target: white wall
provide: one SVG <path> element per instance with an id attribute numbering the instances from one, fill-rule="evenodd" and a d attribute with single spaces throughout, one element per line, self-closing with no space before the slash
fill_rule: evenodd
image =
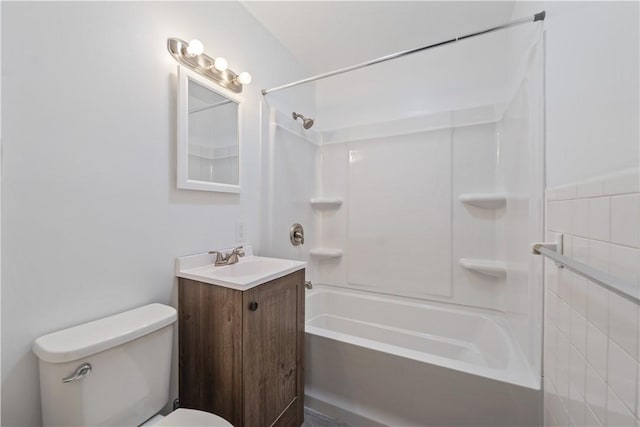
<path id="1" fill-rule="evenodd" d="M 2 123 L 3 161 L 2 194 L 2 388 L 2 425 L 40 425 L 38 367 L 30 348 L 33 339 L 42 334 L 154 301 L 167 303 L 175 299 L 174 257 L 235 244 L 235 221 L 240 218 L 247 223 L 248 241 L 259 244 L 260 190 L 259 89 L 302 78 L 305 74 L 289 54 L 238 3 L 216 2 L 180 3 L 80 3 L 2 3 Z M 243 190 L 241 195 L 175 190 L 175 163 L 176 63 L 166 50 L 166 38 L 175 36 L 185 39 L 198 38 L 204 42 L 206 53 L 225 56 L 235 71 L 249 70 L 255 79 L 243 95 Z"/>
<path id="2" fill-rule="evenodd" d="M 547 186 L 555 186 L 614 171 L 638 166 L 639 158 L 639 27 L 639 2 L 515 2 L 513 18 L 520 17 L 546 9 L 546 112 Z"/>

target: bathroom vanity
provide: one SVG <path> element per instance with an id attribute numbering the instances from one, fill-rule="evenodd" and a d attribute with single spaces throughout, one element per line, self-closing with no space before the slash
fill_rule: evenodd
<path id="1" fill-rule="evenodd" d="M 236 427 L 285 426 L 299 426 L 303 423 L 304 387 L 304 332 L 305 262 L 248 256 L 236 264 L 220 267 L 207 264 L 193 267 L 186 256 L 178 260 L 179 294 L 179 402 L 181 407 L 204 410 L 222 416 Z"/>

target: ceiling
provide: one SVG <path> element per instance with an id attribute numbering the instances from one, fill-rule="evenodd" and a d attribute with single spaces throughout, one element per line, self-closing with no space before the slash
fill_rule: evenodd
<path id="1" fill-rule="evenodd" d="M 426 45 L 510 21 L 514 5 L 514 1 L 416 1 L 412 2 L 394 1 L 246 1 L 242 4 L 258 20 L 288 49 L 311 74 L 322 73 L 399 51 Z"/>

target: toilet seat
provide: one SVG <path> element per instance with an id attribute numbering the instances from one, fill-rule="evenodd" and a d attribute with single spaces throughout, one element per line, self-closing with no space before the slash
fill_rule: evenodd
<path id="1" fill-rule="evenodd" d="M 155 425 L 159 427 L 184 427 L 188 426 L 193 427 L 200 426 L 205 427 L 233 427 L 231 424 L 221 417 L 214 414 L 198 410 L 179 408 L 166 416 Z"/>

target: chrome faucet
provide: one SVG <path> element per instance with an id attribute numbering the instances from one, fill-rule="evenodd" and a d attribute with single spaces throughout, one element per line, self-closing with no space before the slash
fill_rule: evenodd
<path id="1" fill-rule="evenodd" d="M 215 266 L 222 266 L 235 264 L 239 261 L 239 257 L 245 256 L 245 253 L 243 249 L 243 245 L 235 248 L 230 252 L 228 253 L 223 253 L 219 251 L 209 251 L 208 254 L 216 254 Z"/>

